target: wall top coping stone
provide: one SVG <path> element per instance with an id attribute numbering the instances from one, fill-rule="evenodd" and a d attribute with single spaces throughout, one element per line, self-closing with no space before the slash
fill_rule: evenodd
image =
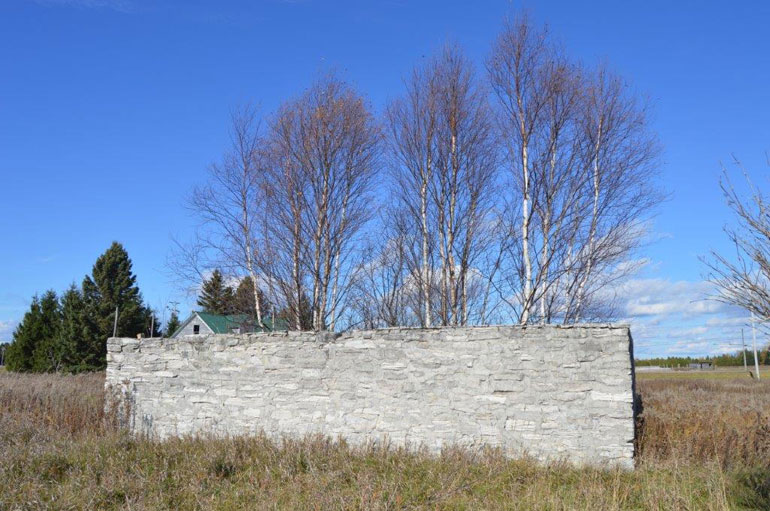
<path id="1" fill-rule="evenodd" d="M 354 337 L 363 336 L 367 338 L 377 333 L 392 334 L 400 333 L 409 334 L 421 333 L 430 334 L 495 331 L 513 331 L 517 332 L 567 330 L 619 330 L 630 336 L 630 325 L 626 323 L 583 323 L 567 325 L 558 324 L 538 325 L 495 325 L 473 326 L 453 326 L 424 328 L 420 327 L 391 327 L 368 330 L 351 330 L 343 332 L 315 331 L 300 331 L 292 330 L 286 331 L 233 334 L 205 334 L 172 338 L 155 337 L 138 339 L 134 338 L 112 337 L 108 338 L 107 344 L 120 345 L 132 344 L 141 345 L 145 343 L 161 344 L 196 343 L 208 339 L 215 341 L 229 339 L 233 339 L 257 341 L 268 341 L 276 339 L 281 339 L 289 342 L 294 341 L 307 342 L 311 340 L 323 344 Z M 417 339 L 382 339 L 386 341 L 399 340 L 408 341 Z M 472 342 L 476 339 L 466 339 L 467 342 Z"/>

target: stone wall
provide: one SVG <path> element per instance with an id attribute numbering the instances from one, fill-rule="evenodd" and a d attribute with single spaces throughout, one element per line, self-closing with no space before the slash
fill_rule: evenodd
<path id="1" fill-rule="evenodd" d="M 435 453 L 447 445 L 499 447 L 512 456 L 527 454 L 541 460 L 565 459 L 578 463 L 633 466 L 635 424 L 633 350 L 628 326 L 583 325 L 579 326 L 480 327 L 427 329 L 388 329 L 340 334 L 297 332 L 199 336 L 173 339 L 108 339 L 107 387 L 129 403 L 129 425 L 134 431 L 162 438 L 199 432 L 236 435 L 264 432 L 270 436 L 320 434 L 344 438 L 355 445 L 375 440 L 393 445 L 424 446 Z"/>

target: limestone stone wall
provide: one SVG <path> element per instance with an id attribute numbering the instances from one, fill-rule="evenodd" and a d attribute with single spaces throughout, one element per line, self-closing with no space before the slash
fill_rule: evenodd
<path id="1" fill-rule="evenodd" d="M 566 327 L 551 326 L 414 329 L 403 328 L 348 332 L 343 334 L 286 332 L 237 335 L 215 335 L 169 339 L 108 339 L 107 387 L 125 401 L 128 425 L 136 432 L 163 438 L 200 432 L 231 435 L 264 433 L 276 437 L 319 433 L 358 444 L 374 441 L 415 447 L 424 446 L 435 452 L 447 445 L 499 447 L 512 456 L 527 454 L 541 460 L 565 459 L 578 463 L 633 466 L 635 424 L 633 350 L 628 326 L 582 325 Z"/>

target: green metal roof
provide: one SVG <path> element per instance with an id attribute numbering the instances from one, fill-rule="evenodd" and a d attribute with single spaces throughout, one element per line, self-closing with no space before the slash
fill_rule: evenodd
<path id="1" fill-rule="evenodd" d="M 251 322 L 251 318 L 247 315 L 243 314 L 229 315 L 221 315 L 204 312 L 197 312 L 197 314 L 215 334 L 221 334 L 230 333 L 233 329 L 240 328 L 242 324 L 247 324 Z M 254 328 L 253 332 L 284 330 L 288 330 L 288 324 L 285 320 L 277 319 L 274 326 L 272 318 L 264 318 L 263 321 L 265 328 Z"/>

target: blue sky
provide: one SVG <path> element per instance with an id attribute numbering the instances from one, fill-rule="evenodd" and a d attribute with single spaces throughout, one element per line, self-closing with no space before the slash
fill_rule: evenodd
<path id="1" fill-rule="evenodd" d="M 235 105 L 253 100 L 268 114 L 284 99 L 297 94 L 321 72 L 334 68 L 367 95 L 376 109 L 401 92 L 402 77 L 422 58 L 447 42 L 459 42 L 471 57 L 481 63 L 504 17 L 525 6 L 538 22 L 545 22 L 573 57 L 589 64 L 605 61 L 651 100 L 654 127 L 664 148 L 660 185 L 672 198 L 661 206 L 653 224 L 653 241 L 639 256 L 650 260 L 642 272 L 624 288 L 623 315 L 632 323 L 638 355 L 718 352 L 739 341 L 743 313 L 702 299 L 709 291 L 698 256 L 726 247 L 721 228 L 730 218 L 717 186 L 721 163 L 738 154 L 759 184 L 766 185 L 765 151 L 770 150 L 769 2 L 692 2 L 544 1 L 527 3 L 506 1 L 294 1 L 4 0 L 0 6 L 0 341 L 8 340 L 34 293 L 78 283 L 113 239 L 121 241 L 130 252 L 144 297 L 156 308 L 185 297 L 169 283 L 164 268 L 171 235 L 189 233 L 192 220 L 182 206 L 192 184 L 203 180 L 206 165 L 219 157 L 225 147 L 228 111 Z"/>

